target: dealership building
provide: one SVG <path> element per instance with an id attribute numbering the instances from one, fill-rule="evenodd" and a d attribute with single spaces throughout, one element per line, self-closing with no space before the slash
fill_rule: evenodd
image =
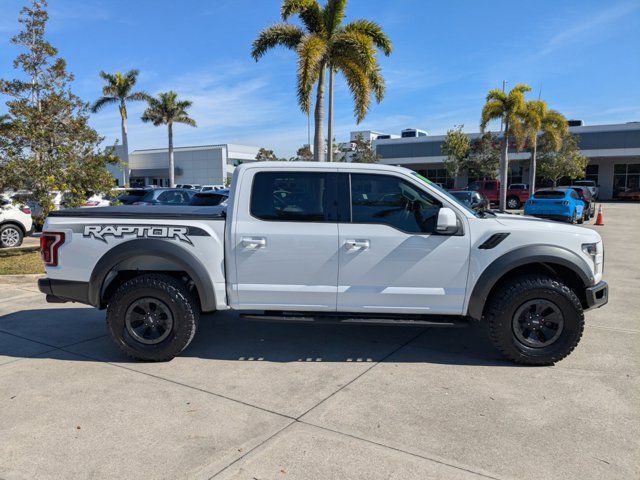
<path id="1" fill-rule="evenodd" d="M 571 121 L 569 131 L 578 137 L 578 144 L 582 154 L 588 157 L 589 161 L 584 178 L 595 180 L 600 187 L 600 199 L 612 199 L 620 191 L 627 189 L 640 189 L 640 122 L 632 122 L 621 124 L 598 125 L 584 126 L 581 121 Z M 439 183 L 448 188 L 460 188 L 466 186 L 470 180 L 465 173 L 455 178 L 450 178 L 444 164 L 446 156 L 442 152 L 441 147 L 445 139 L 444 135 L 429 135 L 425 130 L 405 129 L 398 135 L 393 135 L 370 131 L 351 132 L 351 142 L 360 134 L 366 140 L 372 141 L 381 163 L 406 167 L 419 172 L 433 181 Z M 516 152 L 515 150 L 510 153 L 510 183 L 529 183 L 529 168 L 530 154 L 526 152 Z M 472 140 L 479 137 L 480 133 L 467 134 Z"/>
<path id="2" fill-rule="evenodd" d="M 235 168 L 239 163 L 254 161 L 259 149 L 255 147 L 233 144 L 219 144 L 213 145 L 182 147 L 174 148 L 175 178 L 175 184 L 221 185 L 232 175 Z M 169 186 L 168 149 L 161 149 L 135 150 L 129 154 L 129 186 Z M 116 180 L 117 185 L 124 185 L 124 172 L 122 166 L 109 166 L 109 170 Z M 122 158 L 122 146 L 116 147 L 116 153 Z"/>

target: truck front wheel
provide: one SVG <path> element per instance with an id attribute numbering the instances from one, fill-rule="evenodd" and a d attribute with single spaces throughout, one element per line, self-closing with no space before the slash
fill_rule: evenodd
<path id="1" fill-rule="evenodd" d="M 484 317 L 488 324 L 490 337 L 495 346 L 508 358 L 515 362 L 530 365 L 551 365 L 569 355 L 579 342 L 584 328 L 584 317 L 581 302 L 573 291 L 559 280 L 551 277 L 539 275 L 529 275 L 516 278 L 501 286 L 489 300 Z"/>
<path id="2" fill-rule="evenodd" d="M 196 300 L 185 284 L 168 275 L 154 274 L 145 274 L 126 281 L 116 291 L 109 302 L 107 310 L 107 323 L 111 336 L 124 354 L 133 359 L 147 361 L 167 361 L 178 355 L 189 345 L 195 334 L 199 317 L 199 313 Z"/>

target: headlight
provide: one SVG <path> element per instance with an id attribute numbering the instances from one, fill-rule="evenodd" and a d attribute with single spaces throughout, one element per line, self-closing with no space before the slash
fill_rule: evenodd
<path id="1" fill-rule="evenodd" d="M 603 250 L 603 246 L 602 242 L 597 242 L 595 243 L 582 244 L 582 249 L 585 254 L 590 257 L 594 265 L 594 272 L 596 275 L 602 273 L 603 267 L 603 261 L 604 255 Z"/>

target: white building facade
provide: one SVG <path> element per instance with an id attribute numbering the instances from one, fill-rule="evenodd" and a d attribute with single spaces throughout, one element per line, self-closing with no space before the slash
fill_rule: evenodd
<path id="1" fill-rule="evenodd" d="M 222 185 L 233 173 L 235 167 L 241 163 L 255 161 L 259 148 L 235 144 L 212 145 L 181 147 L 174 148 L 175 184 Z M 136 150 L 129 154 L 129 186 L 169 186 L 169 157 L 167 148 L 158 149 Z M 110 166 L 109 170 L 115 178 L 118 185 L 123 185 L 124 173 L 121 166 Z M 115 151 L 122 157 L 122 151 Z"/>

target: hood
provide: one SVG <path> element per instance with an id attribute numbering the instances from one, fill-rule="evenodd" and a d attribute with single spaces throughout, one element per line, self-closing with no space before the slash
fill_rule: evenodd
<path id="1" fill-rule="evenodd" d="M 576 235 L 585 238 L 585 242 L 596 242 L 601 240 L 600 234 L 591 229 L 555 221 L 537 218 L 537 217 L 512 214 L 496 213 L 497 216 L 496 221 L 510 230 L 529 231 L 543 232 L 547 231 L 551 234 L 566 233 L 564 234 Z"/>

